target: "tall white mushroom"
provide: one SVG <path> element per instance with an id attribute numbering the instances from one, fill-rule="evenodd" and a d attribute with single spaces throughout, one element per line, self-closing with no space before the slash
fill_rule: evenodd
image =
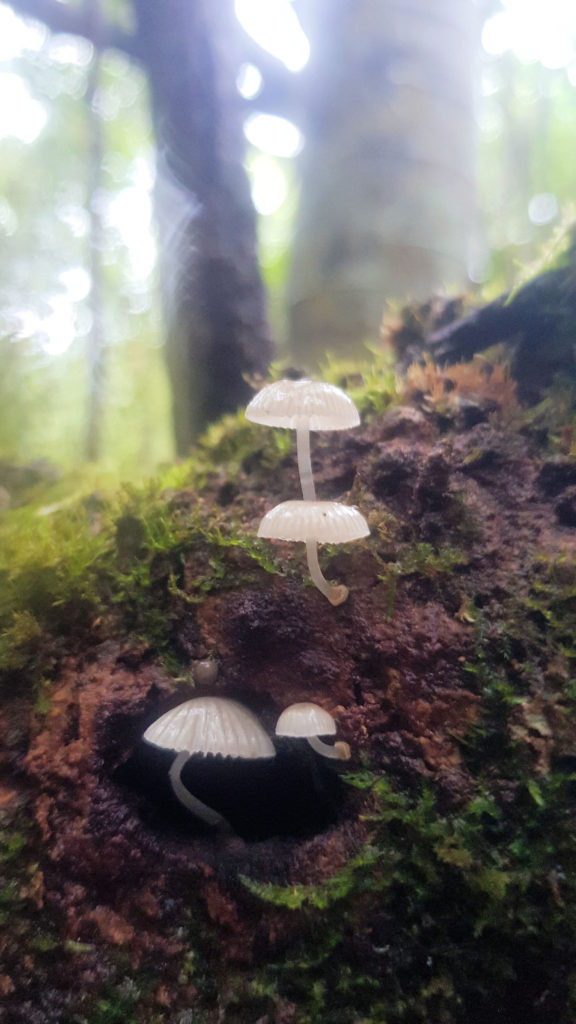
<path id="1" fill-rule="evenodd" d="M 263 538 L 305 542 L 306 546 L 308 566 L 312 580 L 334 607 L 345 601 L 349 592 L 347 587 L 343 585 L 335 586 L 328 583 L 320 570 L 317 547 L 318 543 L 343 543 L 368 536 L 370 531 L 366 521 L 357 508 L 336 502 L 296 500 L 284 502 L 270 510 L 261 521 L 258 531 L 258 536 Z"/>
<path id="2" fill-rule="evenodd" d="M 231 831 L 231 827 L 224 817 L 191 794 L 182 781 L 181 772 L 189 757 L 195 753 L 219 755 L 225 758 L 266 759 L 275 757 L 274 746 L 254 714 L 238 702 L 229 699 L 216 697 L 203 697 L 189 700 L 168 711 L 148 727 L 144 734 L 144 740 L 160 748 L 177 751 L 177 755 L 170 769 L 169 775 L 172 788 L 178 800 L 190 811 L 209 825 Z"/>
<path id="3" fill-rule="evenodd" d="M 304 500 L 314 501 L 316 497 L 311 465 L 310 442 L 310 431 L 327 431 L 348 429 L 357 426 L 361 421 L 353 401 L 340 388 L 325 382 L 318 382 L 305 379 L 295 381 L 287 379 L 267 384 L 251 400 L 246 410 L 246 419 L 259 424 L 296 430 L 298 466 Z"/>
<path id="4" fill-rule="evenodd" d="M 309 744 L 318 754 L 332 759 L 349 760 L 350 756 L 350 748 L 348 744 L 342 741 L 336 742 L 333 746 L 323 742 L 319 737 L 323 735 L 334 735 L 336 731 L 336 723 L 330 714 L 319 706 L 311 702 L 300 702 L 290 706 L 282 712 L 277 722 L 275 731 L 278 736 L 298 738 L 306 738 Z"/>

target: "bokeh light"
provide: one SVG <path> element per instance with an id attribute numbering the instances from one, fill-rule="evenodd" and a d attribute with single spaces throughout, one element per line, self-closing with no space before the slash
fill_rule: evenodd
<path id="1" fill-rule="evenodd" d="M 289 0 L 236 0 L 235 5 L 236 16 L 244 29 L 262 47 L 285 64 L 288 69 L 295 72 L 301 70 L 308 62 L 310 51 L 309 44 Z"/>
<path id="2" fill-rule="evenodd" d="M 274 158 L 264 154 L 258 154 L 250 162 L 251 189 L 253 202 L 258 213 L 263 216 L 268 216 L 277 212 L 285 201 L 288 190 L 287 176 Z"/>
<path id="3" fill-rule="evenodd" d="M 28 87 L 20 76 L 10 72 L 0 72 L 0 138 L 11 136 L 18 139 L 24 143 L 30 144 L 35 141 L 46 124 L 48 117 L 47 111 L 42 104 L 33 98 Z"/>
<path id="4" fill-rule="evenodd" d="M 487 20 L 482 31 L 482 42 L 485 52 L 496 57 L 510 50 L 523 62 L 537 61 L 550 70 L 565 68 L 576 58 L 576 3 L 572 0 L 502 0 L 502 9 Z"/>
<path id="5" fill-rule="evenodd" d="M 271 115 L 256 113 L 246 119 L 244 126 L 245 135 L 251 144 L 262 151 L 271 155 L 286 158 L 292 158 L 298 155 L 302 148 L 304 141 L 302 134 L 293 123 L 283 118 Z"/>
<path id="6" fill-rule="evenodd" d="M 251 99 L 257 96 L 261 90 L 263 80 L 260 72 L 256 66 L 252 64 L 246 63 L 241 65 L 239 73 L 237 77 L 237 87 L 240 94 L 244 99 Z"/>

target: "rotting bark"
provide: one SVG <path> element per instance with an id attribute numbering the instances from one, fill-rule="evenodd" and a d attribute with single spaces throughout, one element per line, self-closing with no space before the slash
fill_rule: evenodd
<path id="1" fill-rule="evenodd" d="M 576 247 L 574 241 L 561 261 L 562 265 L 539 274 L 512 293 L 505 293 L 491 302 L 462 316 L 453 302 L 437 304 L 444 322 L 434 322 L 434 310 L 422 306 L 424 330 L 418 342 L 416 331 L 411 336 L 408 322 L 392 338 L 404 367 L 426 352 L 439 364 L 471 360 L 473 356 L 499 343 L 506 343 L 511 353 L 513 376 L 517 382 L 519 397 L 526 402 L 536 404 L 558 375 L 573 379 L 576 373 Z"/>
<path id="2" fill-rule="evenodd" d="M 250 540 L 265 509 L 299 491 L 296 454 L 273 456 L 273 432 L 258 427 L 224 507 L 214 511 L 231 472 L 212 452 L 213 472 L 202 489 L 166 494 L 165 549 L 142 527 L 133 546 L 124 539 L 97 569 L 96 582 L 106 601 L 100 621 L 88 613 L 89 633 L 63 632 L 49 603 L 51 638 L 60 632 L 60 662 L 40 708 L 7 690 L 2 711 L 2 810 L 9 840 L 4 897 L 11 921 L 0 944 L 5 1022 L 103 1021 L 101 1007 L 143 1024 L 164 1018 L 228 1024 L 261 1019 L 289 1024 L 403 1021 L 402 1003 L 419 1023 L 488 1024 L 497 1012 L 533 1024 L 566 1019 L 576 938 L 568 910 L 576 887 L 574 792 L 559 789 L 576 748 L 570 666 L 573 653 L 576 534 L 561 511 L 576 481 L 568 433 L 524 422 L 508 388 L 494 407 L 495 383 L 478 371 L 474 399 L 469 375 L 464 406 L 459 382 L 418 395 L 417 404 L 367 416 L 358 431 L 315 438 L 312 457 L 319 497 L 357 501 L 372 526 L 371 539 L 323 557 L 327 572 L 350 586 L 349 602 L 333 609 L 306 581 L 303 547 L 279 543 L 271 567 Z M 195 691 L 237 698 L 256 710 L 270 733 L 281 709 L 302 699 L 320 703 L 338 719 L 338 737 L 351 745 L 355 789 L 333 776 L 325 799 L 317 800 L 317 762 L 293 747 L 280 750 L 278 773 L 234 777 L 229 764 L 216 782 L 208 764 L 191 765 L 185 783 L 227 815 L 242 839 L 217 837 L 169 801 L 169 756 L 149 759 L 140 742 L 145 727 L 161 712 L 191 695 L 186 666 L 210 655 L 219 661 L 217 680 Z M 180 679 L 171 678 L 157 656 L 169 654 Z M 143 505 L 124 514 L 147 524 L 149 512 Z M 146 568 L 149 583 L 136 589 Z"/>

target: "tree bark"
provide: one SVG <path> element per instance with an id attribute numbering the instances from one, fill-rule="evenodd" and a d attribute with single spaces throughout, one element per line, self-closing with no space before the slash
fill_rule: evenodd
<path id="1" fill-rule="evenodd" d="M 159 155 L 158 215 L 162 255 L 161 264 L 167 313 L 167 355 L 174 396 L 174 420 L 178 453 L 184 454 L 199 431 L 210 421 L 242 404 L 249 390 L 243 375 L 264 371 L 272 354 L 264 312 L 264 296 L 256 255 L 255 217 L 242 161 L 243 151 L 239 98 L 235 86 L 236 29 L 232 2 L 213 5 L 207 0 L 167 0 L 161 5 L 144 0 L 134 0 L 143 57 L 149 75 Z"/>
<path id="2" fill-rule="evenodd" d="M 465 283 L 467 246 L 474 223 L 472 64 L 475 44 L 475 17 L 472 5 L 458 0 L 441 0 L 432 7 L 420 0 L 308 0 L 298 8 L 311 42 L 311 62 L 305 73 L 310 82 L 304 131 L 307 142 L 303 157 L 301 199 L 289 290 L 291 352 L 298 362 L 309 367 L 328 349 L 347 354 L 376 336 L 386 300 L 424 297 L 442 286 Z"/>

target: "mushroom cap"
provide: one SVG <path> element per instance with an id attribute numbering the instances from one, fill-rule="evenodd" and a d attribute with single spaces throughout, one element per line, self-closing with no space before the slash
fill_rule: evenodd
<path id="1" fill-rule="evenodd" d="M 318 431 L 347 429 L 357 426 L 360 422 L 359 413 L 351 399 L 339 388 L 326 382 L 304 380 L 282 380 L 266 385 L 250 401 L 245 414 L 248 420 L 264 425 L 295 429 L 306 429 Z"/>
<path id="2" fill-rule="evenodd" d="M 332 735 L 336 733 L 336 723 L 329 713 L 316 704 L 309 702 L 302 702 L 291 705 L 282 712 L 277 722 L 275 731 L 277 735 L 281 736 L 305 738 L 323 735 Z"/>
<path id="3" fill-rule="evenodd" d="M 291 541 L 316 541 L 320 543 L 343 543 L 368 536 L 370 532 L 367 522 L 357 508 L 336 502 L 321 501 L 290 500 L 277 505 L 264 516 L 258 530 L 258 537 Z"/>
<path id="4" fill-rule="evenodd" d="M 181 752 L 209 754 L 250 759 L 275 757 L 275 748 L 254 714 L 238 702 L 224 698 L 212 697 L 203 697 L 189 700 L 168 711 L 148 727 L 144 734 L 144 739 L 159 747 Z"/>

